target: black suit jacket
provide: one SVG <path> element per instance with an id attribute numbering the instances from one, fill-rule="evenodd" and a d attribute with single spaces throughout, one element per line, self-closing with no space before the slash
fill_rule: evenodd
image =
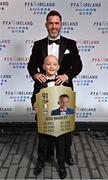
<path id="1" fill-rule="evenodd" d="M 73 90 L 73 86 L 72 79 L 78 75 L 82 69 L 82 62 L 78 52 L 77 46 L 75 41 L 62 36 L 60 36 L 59 54 L 59 59 L 60 67 L 58 71 L 58 75 L 66 74 L 68 77 L 69 78 L 68 83 L 65 83 L 65 85 L 71 87 Z M 33 79 L 34 79 L 34 75 L 40 71 L 40 73 L 45 73 L 44 68 L 43 70 L 42 65 L 44 62 L 45 57 L 48 55 L 47 48 L 48 50 L 48 37 L 45 38 L 38 41 L 35 41 L 32 49 L 32 53 L 30 57 L 30 61 L 28 63 L 28 69 L 29 73 Z M 39 92 L 39 88 L 40 90 L 42 87 L 42 85 L 40 83 L 34 80 L 34 82 L 35 81 L 34 90 L 35 88 L 35 93 Z"/>

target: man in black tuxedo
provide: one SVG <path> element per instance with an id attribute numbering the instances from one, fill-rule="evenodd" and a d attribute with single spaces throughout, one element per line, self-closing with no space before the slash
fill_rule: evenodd
<path id="1" fill-rule="evenodd" d="M 56 56 L 59 60 L 60 67 L 58 71 L 58 74 L 56 82 L 57 85 L 66 83 L 65 84 L 73 90 L 73 86 L 72 79 L 78 75 L 81 72 L 82 68 L 82 63 L 75 41 L 67 38 L 60 35 L 60 31 L 62 27 L 62 19 L 61 15 L 56 11 L 54 10 L 49 12 L 46 18 L 46 22 L 45 24 L 48 32 L 48 36 L 45 38 L 34 42 L 34 44 L 28 65 L 28 69 L 29 73 L 35 82 L 35 86 L 38 86 L 39 83 L 36 82 L 38 82 L 42 83 L 46 81 L 45 72 L 42 66 L 44 62 L 45 57 L 48 55 L 52 55 Z M 71 148 L 72 140 L 71 133 L 67 133 L 66 136 L 65 144 L 67 151 L 66 155 L 65 160 L 68 165 L 72 165 L 73 163 L 71 153 Z M 59 173 L 61 178 L 65 178 L 66 176 L 66 172 L 64 162 L 60 162 L 62 163 L 59 163 Z M 34 171 L 35 174 L 39 174 L 43 168 L 44 164 L 43 162 L 38 162 L 38 163 Z"/>

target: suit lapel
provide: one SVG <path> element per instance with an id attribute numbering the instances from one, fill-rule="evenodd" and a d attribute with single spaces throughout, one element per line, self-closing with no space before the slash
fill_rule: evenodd
<path id="1" fill-rule="evenodd" d="M 60 42 L 59 53 L 59 58 L 60 64 L 61 64 L 64 54 L 64 53 L 66 49 L 67 43 L 67 39 L 65 39 L 65 38 L 61 36 L 60 38 Z"/>
<path id="2" fill-rule="evenodd" d="M 69 109 L 67 107 L 66 114 L 68 114 Z"/>
<path id="3" fill-rule="evenodd" d="M 45 58 L 48 54 L 47 50 L 48 38 L 46 38 L 42 40 L 41 43 L 42 48 L 43 58 Z"/>

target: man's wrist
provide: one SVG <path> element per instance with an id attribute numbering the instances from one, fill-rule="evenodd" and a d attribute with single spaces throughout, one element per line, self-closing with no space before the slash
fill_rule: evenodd
<path id="1" fill-rule="evenodd" d="M 64 75 L 66 79 L 65 82 L 68 82 L 68 78 L 69 79 L 67 75 L 65 73 Z"/>
<path id="2" fill-rule="evenodd" d="M 35 81 L 36 80 L 38 75 L 41 73 L 36 73 L 34 76 Z"/>

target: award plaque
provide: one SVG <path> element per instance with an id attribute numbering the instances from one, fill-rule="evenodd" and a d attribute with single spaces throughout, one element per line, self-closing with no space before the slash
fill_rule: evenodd
<path id="1" fill-rule="evenodd" d="M 41 133 L 51 135 L 56 137 L 69 132 L 73 131 L 75 127 L 75 100 L 76 94 L 70 87 L 62 86 L 55 86 L 51 87 L 44 88 L 37 94 L 36 95 L 36 101 L 38 109 L 37 115 L 38 127 L 38 132 Z M 66 112 L 61 112 L 60 109 L 60 105 L 59 101 L 60 97 L 68 97 L 67 102 L 66 102 L 68 107 L 67 108 Z"/>

